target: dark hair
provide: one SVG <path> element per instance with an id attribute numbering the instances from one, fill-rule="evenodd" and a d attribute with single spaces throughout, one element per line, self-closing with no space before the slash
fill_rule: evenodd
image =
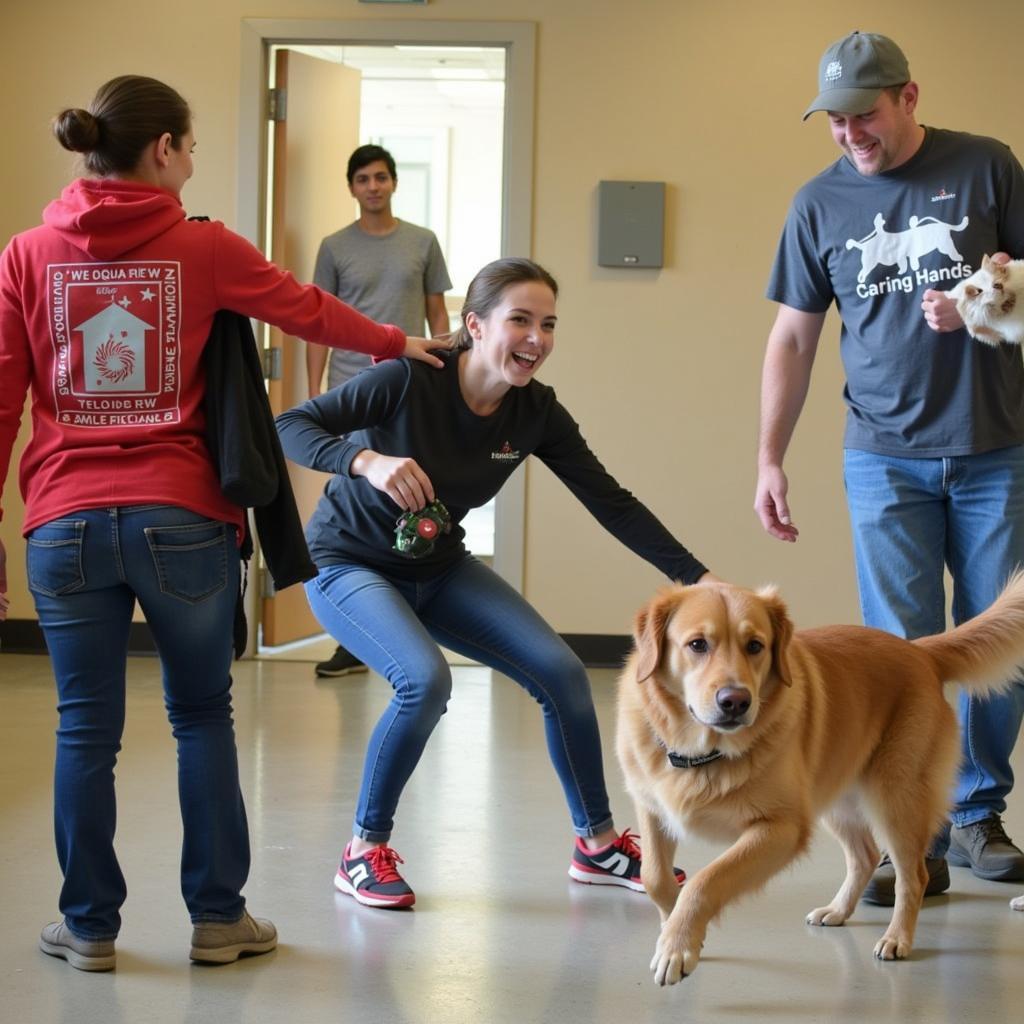
<path id="1" fill-rule="evenodd" d="M 393 180 L 397 183 L 397 173 L 394 159 L 389 151 L 378 145 L 368 144 L 359 147 L 350 156 L 347 167 L 347 180 L 350 187 L 352 185 L 355 174 L 364 167 L 377 161 L 384 161 Z"/>
<path id="2" fill-rule="evenodd" d="M 192 117 L 188 104 L 174 89 L 154 79 L 142 76 L 126 75 L 112 79 L 100 87 L 88 109 L 70 108 L 63 111 L 53 120 L 53 132 L 63 148 L 85 154 L 85 165 L 89 172 L 100 176 L 131 171 L 137 166 L 147 145 L 165 133 L 170 133 L 173 147 L 178 150 L 183 136 L 190 130 Z"/>
<path id="3" fill-rule="evenodd" d="M 519 257 L 507 257 L 490 263 L 480 270 L 470 283 L 461 312 L 461 325 L 455 335 L 452 345 L 453 349 L 469 349 L 472 345 L 472 339 L 466 324 L 466 317 L 471 312 L 482 318 L 487 316 L 499 303 L 504 293 L 509 287 L 525 282 L 538 282 L 549 287 L 554 296 L 558 296 L 558 286 L 551 274 L 538 264 L 528 259 Z"/>

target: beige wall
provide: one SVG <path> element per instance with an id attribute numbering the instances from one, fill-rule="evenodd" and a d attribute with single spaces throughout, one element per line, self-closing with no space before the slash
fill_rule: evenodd
<path id="1" fill-rule="evenodd" d="M 91 5 L 55 0 L 6 6 L 0 33 L 0 95 L 5 96 L 5 157 L 0 166 L 0 237 L 38 222 L 39 211 L 72 173 L 72 162 L 48 136 L 48 118 L 63 105 L 85 103 L 102 79 L 129 71 L 165 78 L 189 97 L 197 114 L 197 174 L 184 193 L 187 209 L 234 222 L 241 17 L 535 20 L 538 24 L 534 252 L 559 278 L 562 288 L 558 349 L 541 376 L 556 387 L 606 465 L 720 575 L 747 583 L 779 581 L 800 623 L 858 618 L 840 473 L 842 409 L 835 323 L 827 324 L 810 395 L 788 462 L 799 544 L 785 547 L 764 535 L 751 512 L 761 351 L 774 309 L 762 296 L 781 222 L 794 189 L 834 157 L 823 117 L 801 124 L 800 113 L 813 95 L 818 56 L 826 44 L 853 28 L 886 32 L 903 44 L 923 91 L 920 111 L 923 122 L 998 136 L 1024 154 L 1017 75 L 1024 9 L 1003 4 L 997 19 L 965 17 L 961 3 L 862 0 L 854 17 L 848 2 L 774 3 L 690 0 L 434 0 L 425 8 L 394 9 L 342 0 L 241 3 L 186 0 L 160 5 L 99 0 Z M 636 606 L 661 582 L 659 574 L 606 537 L 542 465 L 529 470 L 526 548 L 526 594 L 560 631 L 624 633 Z M 594 266 L 595 183 L 616 178 L 665 180 L 669 184 L 668 265 L 660 272 L 603 270 Z M 24 579 L 13 471 L 5 491 L 8 513 L 0 533 L 11 552 L 14 616 L 33 614 Z"/>

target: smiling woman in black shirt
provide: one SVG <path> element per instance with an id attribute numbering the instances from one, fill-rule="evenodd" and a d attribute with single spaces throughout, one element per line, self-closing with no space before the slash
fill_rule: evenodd
<path id="1" fill-rule="evenodd" d="M 389 844 L 398 799 L 451 695 L 451 674 L 439 645 L 464 654 L 514 679 L 542 705 L 549 752 L 567 798 L 576 838 L 569 874 L 579 881 L 623 886 L 642 892 L 639 849 L 630 831 L 615 833 L 604 781 L 598 728 L 585 668 L 553 630 L 519 594 L 465 549 L 460 521 L 468 511 L 489 501 L 520 463 L 531 453 L 543 461 L 612 535 L 674 580 L 696 583 L 708 570 L 664 528 L 654 515 L 606 472 L 551 389 L 533 379 L 554 345 L 556 283 L 545 270 L 528 260 L 509 258 L 487 265 L 470 284 L 454 349 L 440 372 L 403 360 L 384 363 L 277 418 L 285 454 L 302 465 L 333 474 L 306 533 L 320 575 L 305 586 L 314 614 L 337 641 L 390 682 L 395 694 L 370 738 L 352 837 L 342 856 L 335 885 L 369 906 L 402 907 L 412 905 L 415 895 L 395 868 L 400 859 Z M 437 531 L 431 551 L 413 559 L 394 549 L 396 516 L 421 510 L 436 499 L 444 504 L 453 521 L 451 532 Z"/>

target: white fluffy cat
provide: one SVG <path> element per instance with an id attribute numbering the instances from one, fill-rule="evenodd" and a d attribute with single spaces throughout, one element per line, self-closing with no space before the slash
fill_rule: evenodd
<path id="1" fill-rule="evenodd" d="M 986 254 L 979 270 L 970 277 L 961 282 L 948 293 L 956 301 L 957 309 L 971 336 L 980 341 L 995 346 L 1002 342 L 1017 344 L 1024 343 L 1024 260 L 1012 260 L 1005 264 L 994 263 Z"/>

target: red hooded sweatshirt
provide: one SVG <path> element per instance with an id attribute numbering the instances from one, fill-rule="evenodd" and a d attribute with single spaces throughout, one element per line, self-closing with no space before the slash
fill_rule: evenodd
<path id="1" fill-rule="evenodd" d="M 184 507 L 215 519 L 241 524 L 244 513 L 223 497 L 204 440 L 204 377 L 201 358 L 215 312 L 225 308 L 275 325 L 293 336 L 386 358 L 402 355 L 406 336 L 397 327 L 378 325 L 314 286 L 304 286 L 266 260 L 255 247 L 217 222 L 189 222 L 176 196 L 150 185 L 107 179 L 74 181 L 43 213 L 44 225 L 15 236 L 0 257 L 0 495 L 5 480 L 26 394 L 31 387 L 32 434 L 20 464 L 20 485 L 27 509 L 22 532 L 78 509 L 157 503 Z"/>

